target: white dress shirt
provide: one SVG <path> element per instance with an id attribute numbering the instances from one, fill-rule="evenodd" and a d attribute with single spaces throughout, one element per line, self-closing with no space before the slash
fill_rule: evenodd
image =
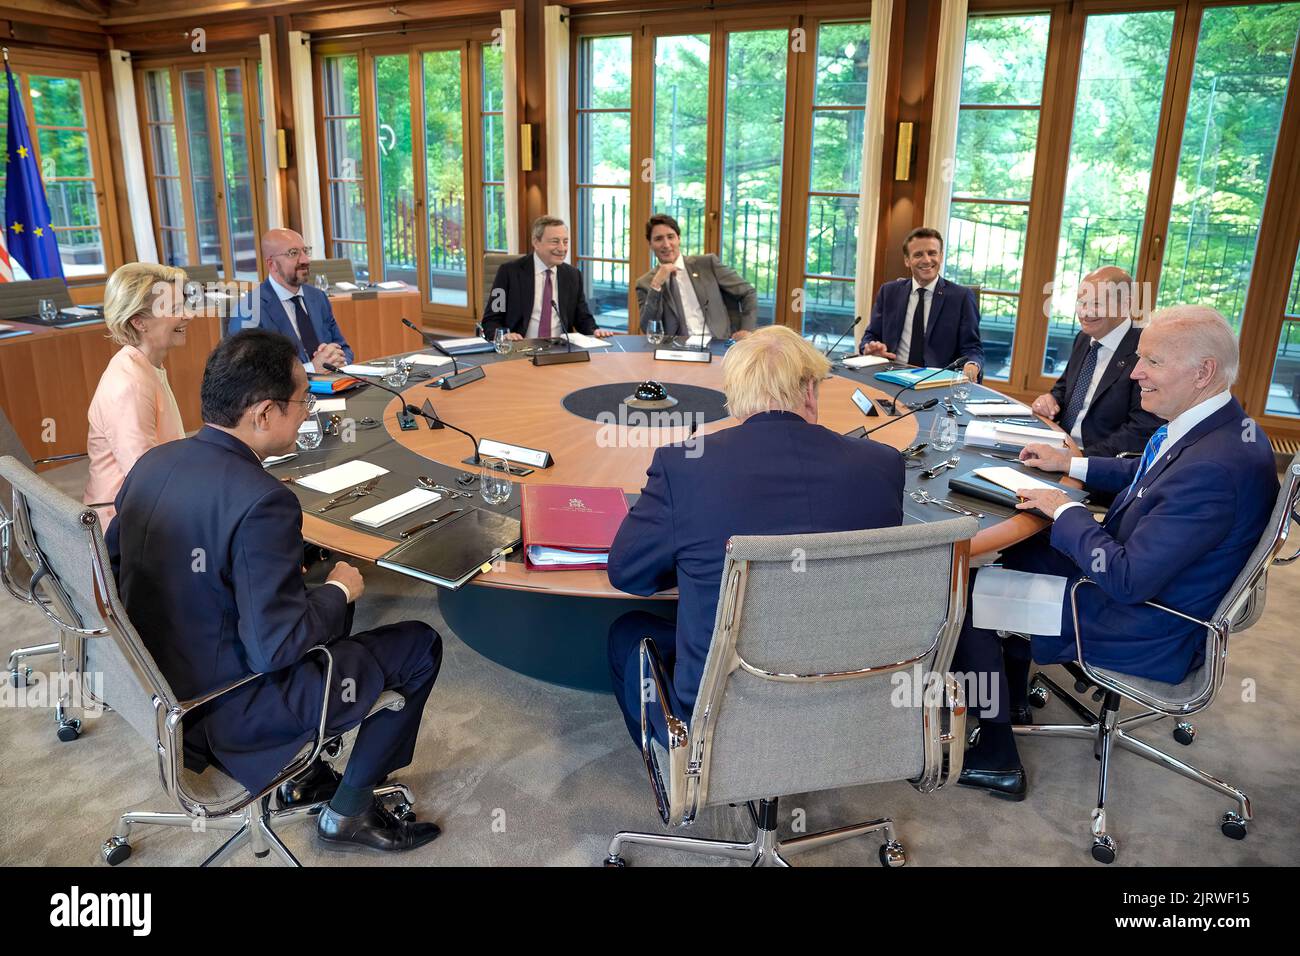
<path id="1" fill-rule="evenodd" d="M 914 277 L 911 281 L 911 289 L 903 328 L 896 353 L 899 361 L 918 366 L 925 366 L 924 356 L 918 356 L 915 362 L 910 354 L 910 348 L 913 329 L 914 315 L 918 298 L 917 289 L 921 287 Z M 922 320 L 924 329 L 928 332 L 928 318 L 932 311 L 934 292 L 939 280 L 939 276 L 923 287 L 927 292 Z"/>
<path id="2" fill-rule="evenodd" d="M 526 331 L 526 338 L 537 338 L 539 333 L 542 301 L 546 272 L 551 274 L 552 298 L 551 334 L 556 337 L 562 333 L 562 324 L 558 307 L 558 280 L 556 267 L 547 265 L 534 253 L 533 257 L 534 271 L 534 299 L 531 316 Z"/>
<path id="3" fill-rule="evenodd" d="M 1172 448 L 1197 425 L 1228 404 L 1232 398 L 1230 391 L 1225 389 L 1189 408 L 1166 425 L 1166 438 L 1161 446 L 1160 457 L 1166 457 Z M 1081 457 L 1071 458 L 1069 477 L 1086 483 L 1088 459 Z M 1068 507 L 1084 507 L 1080 502 L 1070 502 L 1059 507 L 1052 516 L 1055 520 Z M 1149 466 L 1154 467 L 1155 461 Z"/>
<path id="4" fill-rule="evenodd" d="M 674 265 L 676 272 L 675 280 L 680 294 L 684 320 L 690 337 L 705 344 L 712 338 L 708 329 L 707 321 L 684 261 L 684 257 L 680 253 Z M 668 294 L 667 286 L 665 282 L 664 295 Z"/>
<path id="5" fill-rule="evenodd" d="M 1082 407 L 1069 435 L 1082 446 L 1082 424 L 1094 399 L 1099 383 L 1124 337 L 1132 327 L 1132 319 L 1127 319 L 1099 340 L 1094 339 L 1099 345 L 1093 374 L 1087 389 Z M 1066 395 L 1067 406 L 1071 396 Z"/>

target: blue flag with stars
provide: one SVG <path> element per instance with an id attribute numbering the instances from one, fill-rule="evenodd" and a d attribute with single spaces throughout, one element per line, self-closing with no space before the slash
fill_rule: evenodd
<path id="1" fill-rule="evenodd" d="M 11 257 L 20 263 L 32 279 L 65 278 L 44 188 L 32 148 L 22 98 L 6 61 L 9 102 L 8 116 L 5 213 L 5 242 Z"/>

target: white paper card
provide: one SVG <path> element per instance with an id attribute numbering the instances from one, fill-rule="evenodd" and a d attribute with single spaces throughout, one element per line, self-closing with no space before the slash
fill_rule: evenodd
<path id="1" fill-rule="evenodd" d="M 346 399 L 342 398 L 318 398 L 315 410 L 319 413 L 325 413 L 340 412 L 346 410 Z"/>
<path id="2" fill-rule="evenodd" d="M 1013 468 L 1004 466 L 991 466 L 984 468 L 978 468 L 973 471 L 975 475 L 1011 491 L 1018 492 L 1024 489 L 1054 489 L 1058 487 L 1054 484 L 1020 472 Z"/>
<path id="3" fill-rule="evenodd" d="M 843 360 L 841 364 L 847 367 L 857 369 L 868 367 L 881 364 L 886 364 L 891 361 L 882 356 L 872 355 L 860 355 L 850 357 Z"/>
<path id="4" fill-rule="evenodd" d="M 485 340 L 480 337 L 474 336 L 475 337 L 460 338 L 443 340 L 438 343 L 445 349 L 450 349 L 466 347 L 478 345 L 479 346 L 486 345 Z"/>
<path id="5" fill-rule="evenodd" d="M 346 291 L 358 291 L 360 287 L 351 282 L 342 281 L 334 284 L 336 288 L 345 290 Z"/>
<path id="6" fill-rule="evenodd" d="M 595 337 L 575 332 L 571 332 L 567 334 L 569 342 L 580 347 L 588 349 L 605 348 L 611 347 L 611 343 L 607 340 L 600 339 Z"/>
<path id="7" fill-rule="evenodd" d="M 262 466 L 268 467 L 288 461 L 298 457 L 297 453 L 290 453 L 288 454 L 268 457 L 262 460 Z"/>
<path id="8" fill-rule="evenodd" d="M 373 376 L 372 377 L 385 375 L 391 370 L 391 366 L 371 365 L 356 363 L 340 367 L 340 372 L 349 375 Z"/>
<path id="9" fill-rule="evenodd" d="M 406 288 L 406 284 L 401 281 L 391 280 L 378 283 L 378 288 L 385 290 L 403 290 Z"/>
<path id="10" fill-rule="evenodd" d="M 452 364 L 452 358 L 439 355 L 413 354 L 405 359 L 412 364 L 419 365 L 437 367 Z"/>
<path id="11" fill-rule="evenodd" d="M 296 483 L 322 493 L 333 494 L 387 473 L 388 469 L 360 460 L 354 460 L 298 479 Z"/>
<path id="12" fill-rule="evenodd" d="M 429 505 L 441 499 L 442 495 L 436 492 L 416 488 L 351 516 L 350 521 L 370 527 L 379 527 Z"/>
<path id="13" fill-rule="evenodd" d="M 972 416 L 981 417 L 1007 417 L 1028 416 L 1033 413 L 1029 407 L 1019 403 L 1008 402 L 984 404 L 985 403 L 968 404 L 964 406 L 966 412 Z"/>
<path id="14" fill-rule="evenodd" d="M 97 310 L 79 306 L 72 306 L 59 310 L 62 314 L 66 315 L 86 317 L 93 317 L 98 315 Z"/>
<path id="15" fill-rule="evenodd" d="M 1059 636 L 1061 632 L 1061 618 L 1067 578 L 1059 576 L 1025 572 L 995 567 L 985 567 L 977 573 L 973 593 L 972 623 L 975 627 L 1033 635 Z"/>
<path id="16" fill-rule="evenodd" d="M 1022 447 L 1033 442 L 1038 442 L 1059 447 L 1065 446 L 1065 433 L 1042 428 L 1000 425 L 989 421 L 974 420 L 965 428 L 964 443 L 971 446 L 995 447 L 999 445 Z"/>

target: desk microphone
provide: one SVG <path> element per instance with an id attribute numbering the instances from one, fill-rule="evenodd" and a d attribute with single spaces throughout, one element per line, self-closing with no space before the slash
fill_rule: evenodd
<path id="1" fill-rule="evenodd" d="M 439 417 L 431 404 L 426 398 L 425 406 L 428 410 L 409 403 L 405 404 L 405 411 L 410 414 L 422 416 L 428 423 L 431 429 L 440 429 L 447 427 L 469 438 L 473 444 L 474 451 L 471 459 L 465 461 L 476 466 L 480 464 L 480 459 L 477 440 L 472 434 L 449 423 Z"/>
<path id="2" fill-rule="evenodd" d="M 934 407 L 939 404 L 939 399 L 932 399 L 920 404 L 913 408 L 905 414 L 892 418 L 885 422 L 863 432 L 863 438 L 889 425 L 914 415 L 921 411 L 927 410 Z"/>
<path id="3" fill-rule="evenodd" d="M 944 368 L 936 369 L 920 379 L 901 388 L 888 401 L 888 409 L 891 415 L 897 415 L 899 397 L 906 391 L 915 389 L 924 382 L 944 372 L 951 371 L 965 364 L 966 356 L 961 356 Z M 908 407 L 904 402 L 903 407 Z"/>
<path id="4" fill-rule="evenodd" d="M 855 327 L 860 320 L 861 316 L 855 316 L 851 323 L 831 346 L 822 353 L 828 360 L 831 354 L 843 340 Z"/>
<path id="5" fill-rule="evenodd" d="M 398 398 L 401 403 L 401 410 L 398 415 L 399 426 L 403 428 L 410 428 L 414 423 L 407 411 L 407 406 L 405 398 L 401 393 L 379 381 L 371 381 L 367 379 L 366 384 L 378 387 Z M 328 371 L 334 373 L 345 374 L 339 366 L 326 363 L 322 363 L 322 367 Z"/>
<path id="6" fill-rule="evenodd" d="M 466 370 L 461 372 L 455 355 L 446 350 L 431 334 L 418 327 L 404 317 L 401 320 L 403 324 L 421 336 L 424 343 L 442 355 L 451 359 L 453 366 L 453 373 L 449 376 L 443 376 L 441 380 L 441 388 L 448 390 L 485 378 L 485 374 L 480 366 L 468 366 Z"/>

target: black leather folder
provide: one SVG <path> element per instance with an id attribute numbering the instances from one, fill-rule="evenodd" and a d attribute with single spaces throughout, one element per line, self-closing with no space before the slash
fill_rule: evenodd
<path id="1" fill-rule="evenodd" d="M 973 470 L 962 474 L 952 476 L 948 482 L 949 490 L 982 500 L 1005 505 L 1014 508 L 1021 500 L 1016 493 L 976 475 Z M 1074 500 L 1083 503 L 1089 496 L 1086 491 L 1057 484 L 1056 488 Z"/>
<path id="2" fill-rule="evenodd" d="M 376 561 L 379 566 L 456 591 L 486 565 L 521 543 L 521 525 L 520 520 L 478 508 L 471 508 L 461 514 L 442 522 L 393 548 Z"/>

